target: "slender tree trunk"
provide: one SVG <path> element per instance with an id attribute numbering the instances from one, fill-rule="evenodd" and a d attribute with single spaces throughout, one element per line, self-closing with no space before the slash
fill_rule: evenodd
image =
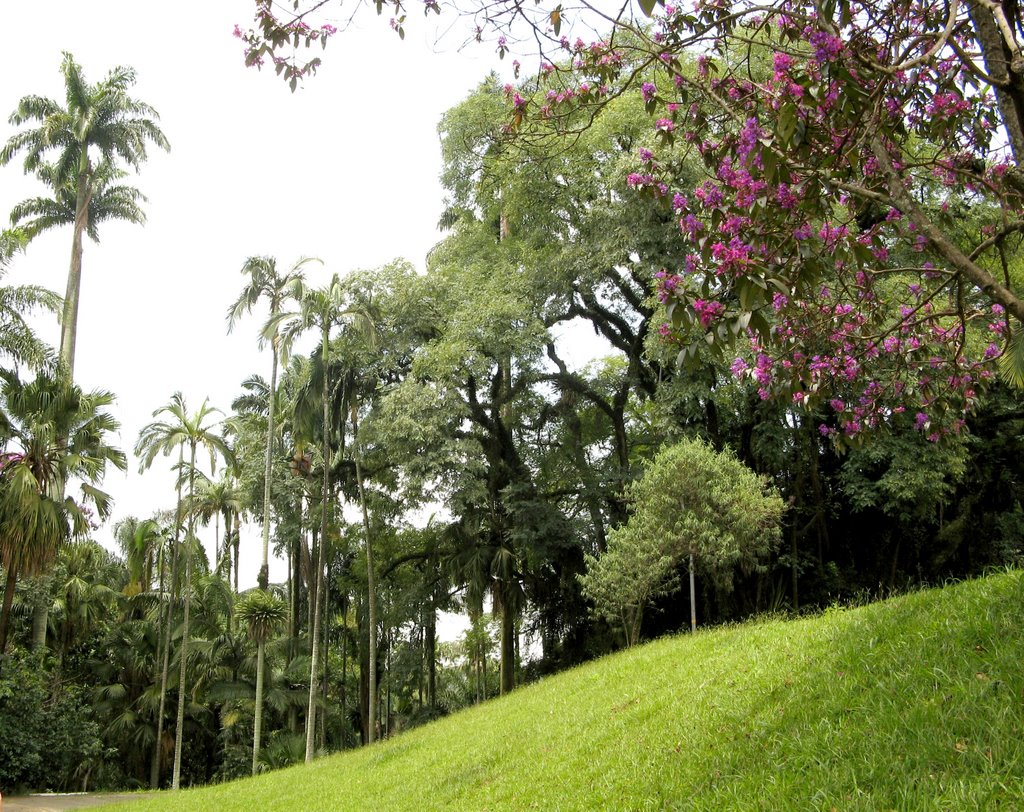
<path id="1" fill-rule="evenodd" d="M 298 655 L 296 642 L 299 634 L 300 622 L 299 618 L 300 606 L 300 586 L 301 576 L 299 560 L 299 554 L 300 540 L 296 539 L 289 553 L 289 611 L 288 632 L 289 636 L 288 651 L 289 664 Z M 289 731 L 294 735 L 298 730 L 298 708 L 291 702 L 288 709 L 288 718 L 287 722 Z M 303 498 L 300 494 L 299 501 L 299 533 L 302 534 L 303 516 Z"/>
<path id="2" fill-rule="evenodd" d="M 352 409 L 353 439 L 355 464 L 365 540 L 365 548 L 367 565 L 369 653 L 369 685 L 370 697 L 369 738 L 368 743 L 372 744 L 375 737 L 377 672 L 376 607 L 376 590 L 370 524 L 358 445 L 358 420 L 355 403 Z"/>
<path id="3" fill-rule="evenodd" d="M 793 603 L 793 611 L 799 611 L 800 606 L 799 601 L 798 578 L 798 532 L 795 522 L 791 532 L 791 583 Z"/>
<path id="4" fill-rule="evenodd" d="M 0 667 L 2 667 L 3 659 L 6 651 L 9 625 L 9 620 L 15 592 L 17 579 L 17 574 L 16 567 L 12 566 L 7 570 L 2 608 L 0 611 Z"/>
<path id="5" fill-rule="evenodd" d="M 327 573 L 325 563 L 325 580 L 323 590 L 323 610 L 324 614 L 322 634 L 322 659 L 321 700 L 326 709 L 329 673 L 330 623 L 329 605 L 330 593 L 330 579 L 326 577 Z M 326 712 L 319 714 L 319 740 L 321 748 L 326 747 Z"/>
<path id="6" fill-rule="evenodd" d="M 481 641 L 480 646 L 480 654 L 478 659 L 479 667 L 479 701 L 486 701 L 487 697 L 487 660 L 488 652 L 486 647 Z"/>
<path id="7" fill-rule="evenodd" d="M 225 512 L 224 557 L 228 571 L 221 576 L 226 578 L 229 587 L 231 582 L 232 559 L 232 539 L 233 525 L 231 511 L 229 510 Z M 233 613 L 229 620 L 230 627 L 233 632 Z M 234 593 L 237 595 L 237 588 Z"/>
<path id="8" fill-rule="evenodd" d="M 171 553 L 171 590 L 167 602 L 165 631 L 166 635 L 164 642 L 157 730 L 157 753 L 151 776 L 151 784 L 153 789 L 159 788 L 160 762 L 166 705 L 166 697 L 169 678 L 169 668 L 173 631 L 174 601 L 179 589 L 179 574 L 180 540 L 182 517 L 182 494 L 180 480 L 178 481 L 174 536 Z M 179 471 L 183 458 L 183 448 L 179 448 Z"/>
<path id="9" fill-rule="evenodd" d="M 157 789 L 159 780 L 160 754 L 160 734 L 156 739 L 150 763 L 150 785 L 152 789 Z M 157 642 L 154 654 L 154 668 L 163 651 L 163 640 L 165 629 L 163 606 L 159 606 L 157 630 Z M 159 578 L 158 587 L 161 601 L 165 595 L 166 579 L 165 581 L 166 569 L 161 558 L 159 572 Z M 162 735 L 162 713 L 163 709 L 161 706 L 160 713 L 161 719 L 158 720 L 158 731 Z"/>
<path id="10" fill-rule="evenodd" d="M 385 639 L 386 643 L 385 689 L 386 699 L 384 712 L 383 731 L 384 738 L 390 738 L 391 705 L 391 672 L 392 662 L 391 658 L 393 641 L 392 634 L 392 630 L 389 629 Z"/>
<path id="11" fill-rule="evenodd" d="M 344 724 L 347 724 L 347 670 L 348 648 L 348 628 L 347 623 L 348 615 L 347 596 L 346 594 L 344 617 L 342 635 L 342 663 L 340 689 L 341 716 Z"/>
<path id="12" fill-rule="evenodd" d="M 420 708 L 425 707 L 425 632 L 422 613 L 421 616 L 421 624 L 413 630 L 413 638 L 416 642 L 419 653 L 419 658 L 417 672 L 417 685 L 418 703 Z"/>
<path id="13" fill-rule="evenodd" d="M 252 775 L 256 775 L 258 767 L 258 761 L 261 745 L 263 706 L 264 680 L 265 652 L 265 643 L 261 638 L 257 645 L 257 668 L 256 697 L 254 721 L 254 736 L 252 762 Z"/>
<path id="14" fill-rule="evenodd" d="M 40 652 L 45 650 L 47 637 L 49 609 L 51 601 L 50 594 L 50 578 L 46 575 L 40 575 L 35 579 L 39 586 L 38 591 L 34 598 L 31 635 L 31 647 L 33 651 Z"/>
<path id="15" fill-rule="evenodd" d="M 172 781 L 172 789 L 176 790 L 180 789 L 180 777 L 184 727 L 185 707 L 187 703 L 187 693 L 186 689 L 191 595 L 192 561 L 193 557 L 191 549 L 187 549 L 186 555 L 185 577 L 183 587 L 184 596 L 182 641 L 180 651 L 179 691 L 177 715 L 175 754 Z M 196 442 L 192 440 L 190 459 L 189 492 L 189 505 L 194 503 L 194 486 Z M 190 509 L 186 542 L 187 547 L 191 547 L 194 536 L 194 513 Z"/>
<path id="16" fill-rule="evenodd" d="M 321 617 L 321 602 L 319 598 L 323 589 L 325 550 L 327 539 L 330 475 L 329 411 L 328 352 L 329 331 L 324 327 L 322 334 L 323 387 L 322 396 L 322 429 L 323 481 L 321 525 L 316 573 L 316 592 L 310 599 L 315 605 L 313 611 L 309 697 L 306 722 L 306 739 L 305 762 L 312 763 L 316 716 L 317 681 L 319 674 L 319 641 Z"/>
<path id="17" fill-rule="evenodd" d="M 695 632 L 697 619 L 696 612 L 695 580 L 694 569 L 694 560 L 692 551 L 689 555 L 689 585 L 690 599 L 691 621 L 691 632 Z"/>
<path id="18" fill-rule="evenodd" d="M 306 610 L 306 626 L 308 633 L 309 652 L 312 657 L 312 640 L 315 604 L 318 593 L 318 582 L 316 576 L 315 566 L 319 555 L 319 528 L 312 528 L 311 532 L 309 561 L 307 569 L 308 573 L 307 603 Z"/>
<path id="19" fill-rule="evenodd" d="M 429 610 L 427 619 L 426 634 L 427 678 L 427 690 L 428 704 L 432 711 L 436 708 L 436 607 L 432 604 Z"/>
<path id="20" fill-rule="evenodd" d="M 73 230 L 72 249 L 61 326 L 61 340 L 59 352 L 59 360 L 67 369 L 68 374 L 73 378 L 76 346 L 77 328 L 82 268 L 83 236 L 88 226 L 88 209 L 91 192 L 90 186 L 91 178 L 88 156 L 83 149 L 82 164 L 79 168 L 76 193 L 76 217 Z"/>
<path id="21" fill-rule="evenodd" d="M 220 514 L 216 510 L 214 514 L 215 524 L 215 555 L 213 565 L 213 571 L 219 576 L 221 573 L 221 568 L 223 561 L 220 541 L 219 520 Z"/>
<path id="22" fill-rule="evenodd" d="M 266 592 L 269 581 L 269 552 L 271 497 L 272 455 L 275 424 L 275 395 L 277 383 L 278 361 L 278 340 L 276 335 L 271 339 L 272 353 L 272 367 L 270 387 L 268 401 L 268 417 L 264 472 L 265 476 L 262 535 L 262 562 L 258 578 L 258 587 Z"/>

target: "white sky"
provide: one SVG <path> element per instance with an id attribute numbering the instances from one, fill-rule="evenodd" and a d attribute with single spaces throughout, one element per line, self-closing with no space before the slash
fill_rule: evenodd
<path id="1" fill-rule="evenodd" d="M 145 227 L 110 222 L 100 227 L 101 244 L 85 243 L 75 379 L 85 388 L 106 388 L 116 393 L 121 446 L 129 455 L 141 428 L 180 389 L 194 411 L 206 397 L 225 412 L 250 373 L 269 375 L 269 357 L 256 349 L 260 311 L 227 335 L 225 313 L 245 282 L 239 268 L 248 255 L 270 254 L 286 267 L 303 255 L 321 256 L 326 265 L 306 270 L 313 284 L 356 268 L 377 267 L 401 255 L 422 268 L 426 251 L 440 238 L 434 227 L 441 212 L 440 157 L 436 126 L 442 113 L 467 95 L 489 70 L 501 66 L 490 47 L 460 55 L 457 35 L 437 47 L 420 18 L 411 14 L 404 43 L 367 7 L 354 28 L 337 35 L 328 46 L 320 72 L 294 94 L 266 67 L 262 73 L 244 67 L 240 41 L 231 36 L 233 25 L 250 26 L 253 0 L 221 0 L 184 9 L 166 4 L 119 0 L 36 0 L 30 3 L 6 1 L 0 14 L 5 41 L 0 56 L 0 142 L 17 131 L 6 122 L 21 96 L 38 93 L 63 102 L 61 51 L 71 51 L 92 83 L 117 64 L 134 66 L 139 78 L 132 95 L 156 108 L 172 148 L 168 155 L 156 149 L 136 177 L 128 179 L 149 197 Z M 132 457 L 127 474 L 109 473 L 104 486 L 116 499 L 113 521 L 130 514 L 143 518 L 174 504 L 172 477 L 163 457 L 141 476 Z M 70 227 L 37 238 L 12 264 L 6 284 L 38 283 L 64 294 L 70 247 Z M 15 163 L 0 169 L 0 218 L 17 202 L 46 192 Z M 253 585 L 258 567 L 258 529 L 243 534 L 242 584 Z M 56 347 L 60 336 L 55 322 L 41 322 L 42 336 Z M 271 580 L 284 580 L 284 563 L 271 569 Z M 97 536 L 109 544 L 109 523 Z M 212 526 L 205 541 L 212 550 Z"/>

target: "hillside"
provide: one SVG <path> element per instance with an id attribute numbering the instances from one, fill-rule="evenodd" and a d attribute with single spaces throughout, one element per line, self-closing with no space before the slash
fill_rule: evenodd
<path id="1" fill-rule="evenodd" d="M 167 809 L 232 810 L 617 809 L 1024 809 L 1024 573 L 1016 571 L 850 610 L 829 610 L 822 616 L 796 621 L 766 621 L 657 641 L 568 672 L 373 747 L 245 781 L 159 797 L 121 807 L 136 812 Z"/>

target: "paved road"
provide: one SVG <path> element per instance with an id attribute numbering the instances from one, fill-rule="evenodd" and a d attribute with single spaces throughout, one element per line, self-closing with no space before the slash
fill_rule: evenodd
<path id="1" fill-rule="evenodd" d="M 112 793 L 108 794 L 94 793 L 72 793 L 70 794 L 43 794 L 3 798 L 0 808 L 4 812 L 62 812 L 66 810 L 78 809 L 145 798 L 148 793 Z"/>

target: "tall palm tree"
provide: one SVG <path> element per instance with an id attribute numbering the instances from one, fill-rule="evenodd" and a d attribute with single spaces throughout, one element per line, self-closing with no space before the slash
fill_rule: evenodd
<path id="1" fill-rule="evenodd" d="M 297 336 L 311 329 L 318 329 L 320 334 L 322 422 L 321 426 L 323 469 L 321 519 L 315 593 L 311 597 L 315 606 L 312 632 L 310 685 L 306 724 L 306 763 L 312 762 L 316 707 L 315 703 L 319 658 L 319 645 L 324 571 L 330 509 L 330 476 L 331 460 L 330 437 L 330 388 L 329 351 L 331 330 L 338 325 L 353 323 L 366 332 L 372 329 L 372 323 L 365 311 L 348 307 L 346 290 L 336 272 L 328 284 L 321 288 L 310 288 L 301 280 L 295 280 L 289 287 L 290 294 L 299 305 L 299 311 L 292 313 L 282 313 L 268 321 L 265 331 L 277 331 L 281 326 L 282 352 L 286 355 Z"/>
<path id="2" fill-rule="evenodd" d="M 44 165 L 46 156 L 55 152 L 51 180 L 60 201 L 65 186 L 74 185 L 74 213 L 71 258 L 63 312 L 59 358 L 73 374 L 82 265 L 82 236 L 90 230 L 91 200 L 104 184 L 104 174 L 122 163 L 136 169 L 146 160 L 149 143 L 168 150 L 168 141 L 156 123 L 159 117 L 154 109 L 127 94 L 136 79 L 134 69 L 122 66 L 116 67 L 100 82 L 91 85 L 87 82 L 80 67 L 69 53 L 65 53 L 61 67 L 65 89 L 65 106 L 47 97 L 32 95 L 23 97 L 8 122 L 17 127 L 32 123 L 39 125 L 15 133 L 0 151 L 0 165 L 6 165 L 19 153 L 25 153 L 24 166 L 26 172 L 37 172 Z"/>
<path id="3" fill-rule="evenodd" d="M 260 348 L 270 343 L 272 355 L 272 365 L 268 403 L 262 533 L 262 563 L 258 579 L 259 588 L 266 591 L 269 581 L 269 552 L 271 496 L 272 453 L 275 427 L 275 394 L 277 387 L 280 338 L 278 324 L 274 319 L 281 313 L 291 285 L 302 280 L 302 267 L 311 262 L 320 260 L 308 257 L 300 259 L 286 272 L 279 274 L 274 257 L 249 257 L 242 266 L 241 273 L 249 275 L 249 280 L 237 299 L 228 310 L 228 332 L 232 329 L 235 323 L 244 313 L 248 313 L 262 299 L 268 299 L 270 321 L 261 333 L 259 344 Z"/>
<path id="4" fill-rule="evenodd" d="M 210 453 L 211 469 L 215 467 L 216 458 L 219 454 L 230 464 L 234 465 L 234 455 L 222 436 L 216 433 L 209 419 L 220 411 L 209 406 L 206 399 L 195 413 L 188 412 L 184 396 L 176 391 L 169 403 L 154 412 L 154 418 L 166 413 L 169 419 L 151 422 L 141 430 L 135 449 L 136 455 L 140 457 L 140 471 L 148 469 L 158 454 L 168 455 L 176 448 L 183 450 L 187 445 L 189 453 L 189 483 L 188 504 L 195 504 L 195 475 L 197 451 L 201 445 Z M 182 640 L 179 654 L 180 666 L 175 752 L 172 782 L 172 789 L 180 788 L 180 774 L 186 695 L 185 691 L 191 597 L 192 565 L 194 555 L 185 554 L 185 565 Z M 186 547 L 195 545 L 195 511 L 189 511 Z"/>
<path id="5" fill-rule="evenodd" d="M 119 423 L 105 410 L 114 400 L 112 393 L 98 390 L 86 394 L 60 373 L 41 373 L 27 384 L 13 372 L 0 369 L 0 436 L 7 447 L 0 460 L 0 560 L 7 574 L 0 624 L 0 657 L 6 646 L 8 622 L 17 577 L 43 572 L 51 566 L 60 547 L 70 539 L 85 537 L 90 530 L 90 507 L 101 520 L 109 514 L 111 503 L 108 495 L 95 486 L 102 481 L 108 463 L 122 470 L 127 466 L 124 453 L 108 443 L 108 437 L 119 429 Z M 77 499 L 65 495 L 66 486 L 72 478 L 82 481 L 81 492 Z"/>
<path id="6" fill-rule="evenodd" d="M 287 608 L 283 601 L 261 588 L 257 588 L 246 595 L 236 606 L 235 613 L 238 620 L 247 626 L 249 636 L 257 645 L 257 677 L 255 703 L 252 766 L 252 774 L 256 775 L 261 745 L 262 719 L 264 694 L 265 644 L 282 626 L 287 617 Z"/>

